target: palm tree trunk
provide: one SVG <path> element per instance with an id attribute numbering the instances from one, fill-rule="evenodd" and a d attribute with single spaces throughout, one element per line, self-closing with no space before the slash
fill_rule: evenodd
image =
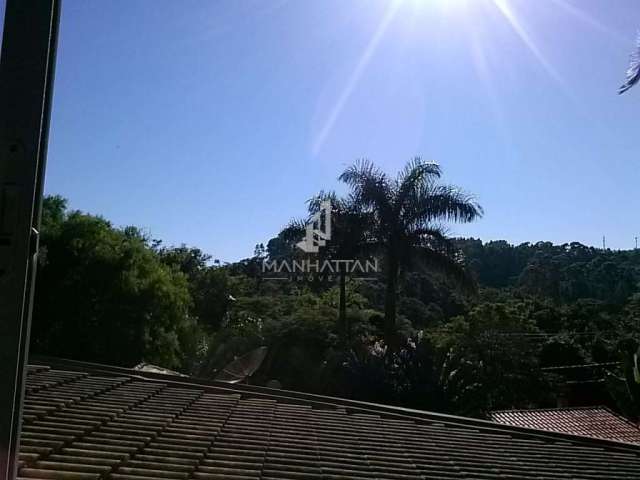
<path id="1" fill-rule="evenodd" d="M 389 253 L 387 261 L 386 283 L 385 300 L 385 336 L 389 345 L 395 334 L 396 321 L 397 303 L 398 278 L 399 268 L 398 261 L 394 253 Z"/>
<path id="2" fill-rule="evenodd" d="M 348 341 L 350 336 L 350 324 L 349 326 L 346 314 L 346 273 L 343 266 L 341 266 L 339 281 L 339 316 L 338 320 L 340 328 L 342 329 L 346 340 Z"/>

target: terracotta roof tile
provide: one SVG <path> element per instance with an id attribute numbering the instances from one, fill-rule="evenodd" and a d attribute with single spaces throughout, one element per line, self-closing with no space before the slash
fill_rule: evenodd
<path id="1" fill-rule="evenodd" d="M 637 425 L 620 416 L 603 406 L 591 407 L 523 410 L 509 410 L 492 412 L 489 417 L 497 423 L 571 434 L 630 443 L 640 444 L 640 430 Z"/>
<path id="2" fill-rule="evenodd" d="M 482 421 L 284 391 L 225 384 L 63 361 L 30 368 L 24 410 L 19 479 L 94 479 L 145 480 L 157 479 L 248 480 L 336 480 L 507 479 L 640 479 L 640 447 L 559 434 L 539 432 Z"/>

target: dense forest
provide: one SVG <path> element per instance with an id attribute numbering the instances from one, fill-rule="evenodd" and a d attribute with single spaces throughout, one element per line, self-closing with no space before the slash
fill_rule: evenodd
<path id="1" fill-rule="evenodd" d="M 276 380 L 282 388 L 480 417 L 492 409 L 544 407 L 564 402 L 596 401 L 606 403 L 637 419 L 640 412 L 633 365 L 640 335 L 640 252 L 602 250 L 577 243 L 556 245 L 546 242 L 512 245 L 505 241 L 484 242 L 471 238 L 447 238 L 436 221 L 473 221 L 483 213 L 472 197 L 436 182 L 441 172 L 431 164 L 414 161 L 393 180 L 366 163 L 357 164 L 340 176 L 352 193 L 344 198 L 323 191 L 309 202 L 309 215 L 317 211 L 320 199 L 330 199 L 334 206 L 334 245 L 323 254 L 337 258 L 364 255 L 381 255 L 386 269 L 372 278 L 360 279 L 340 273 L 334 281 L 316 280 L 267 281 L 263 274 L 263 261 L 294 255 L 305 219 L 285 225 L 277 237 L 259 242 L 252 257 L 235 263 L 221 264 L 195 246 L 168 246 L 133 227 L 118 228 L 102 217 L 71 209 L 59 195 L 44 198 L 41 251 L 37 282 L 31 344 L 32 353 L 128 366 L 144 361 L 192 375 L 211 378 L 230 361 L 262 345 L 269 349 L 264 362 L 248 382 L 260 385 Z M 428 217 L 419 217 L 417 212 L 431 211 Z"/>

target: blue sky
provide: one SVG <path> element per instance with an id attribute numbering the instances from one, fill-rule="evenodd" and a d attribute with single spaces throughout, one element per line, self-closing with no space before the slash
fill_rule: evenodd
<path id="1" fill-rule="evenodd" d="M 476 194 L 487 213 L 477 224 L 451 227 L 454 234 L 515 242 L 545 240 L 600 245 L 603 234 L 611 248 L 630 248 L 640 231 L 639 212 L 640 89 L 616 96 L 640 22 L 640 4 L 634 0 L 406 0 L 402 2 L 367 0 L 230 0 L 208 1 L 113 0 L 65 0 L 63 7 L 46 184 L 46 191 L 68 197 L 71 207 L 103 215 L 118 225 L 136 224 L 167 243 L 196 245 L 225 262 L 250 256 L 256 243 L 268 241 L 290 219 L 305 214 L 305 200 L 320 189 L 342 188 L 335 178 L 358 157 L 368 157 L 392 174 L 414 155 L 439 162 L 445 171 L 444 179 Z"/>

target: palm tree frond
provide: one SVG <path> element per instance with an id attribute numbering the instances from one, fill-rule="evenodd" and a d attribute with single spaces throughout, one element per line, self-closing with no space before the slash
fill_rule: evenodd
<path id="1" fill-rule="evenodd" d="M 626 73 L 626 78 L 624 84 L 619 87 L 618 94 L 621 94 L 627 91 L 637 83 L 640 81 L 640 31 L 637 36 L 635 51 L 631 54 L 630 59 L 630 63 Z"/>
<path id="2" fill-rule="evenodd" d="M 366 159 L 357 160 L 353 165 L 349 167 L 339 176 L 339 180 L 344 182 L 351 187 L 353 202 L 357 204 L 364 209 L 369 209 L 374 208 L 382 216 L 389 210 L 391 189 L 387 176 L 372 163 Z"/>
<path id="3" fill-rule="evenodd" d="M 330 201 L 333 208 L 335 209 L 342 210 L 344 202 L 334 191 L 328 191 L 321 190 L 318 194 L 314 196 L 307 201 L 308 209 L 310 215 L 313 215 L 319 211 L 321 207 L 323 202 Z"/>
<path id="4" fill-rule="evenodd" d="M 440 185 L 433 188 L 429 194 L 423 196 L 422 204 L 417 212 L 417 216 L 416 220 L 424 220 L 428 222 L 436 220 L 443 220 L 461 223 L 468 223 L 473 221 L 482 217 L 484 212 L 473 196 L 453 186 L 447 185 Z"/>
<path id="5" fill-rule="evenodd" d="M 282 237 L 282 239 L 288 242 L 297 241 L 304 235 L 306 226 L 306 221 L 299 219 L 292 219 L 281 231 L 278 235 Z"/>
<path id="6" fill-rule="evenodd" d="M 420 157 L 416 157 L 408 162 L 404 169 L 400 173 L 396 180 L 396 192 L 395 199 L 396 211 L 398 214 L 404 206 L 408 198 L 417 190 L 425 187 L 427 183 L 432 182 L 441 176 L 441 168 L 436 162 L 425 162 Z"/>
<path id="7" fill-rule="evenodd" d="M 421 246 L 447 255 L 451 257 L 455 257 L 459 254 L 459 250 L 456 246 L 452 239 L 447 236 L 447 232 L 440 226 L 429 226 L 425 227 L 420 227 L 413 230 L 412 235 L 415 239 L 413 243 L 415 245 Z"/>
<path id="8" fill-rule="evenodd" d="M 381 180 L 386 178 L 386 176 L 381 170 L 377 168 L 373 162 L 365 158 L 357 160 L 354 164 L 350 166 L 339 176 L 339 180 L 356 189 L 365 181 L 376 180 Z"/>
<path id="9" fill-rule="evenodd" d="M 430 161 L 425 161 L 420 157 L 415 157 L 409 161 L 397 177 L 397 181 L 399 185 L 403 184 L 409 179 L 413 177 L 430 176 L 437 178 L 441 178 L 442 170 L 438 163 Z"/>

